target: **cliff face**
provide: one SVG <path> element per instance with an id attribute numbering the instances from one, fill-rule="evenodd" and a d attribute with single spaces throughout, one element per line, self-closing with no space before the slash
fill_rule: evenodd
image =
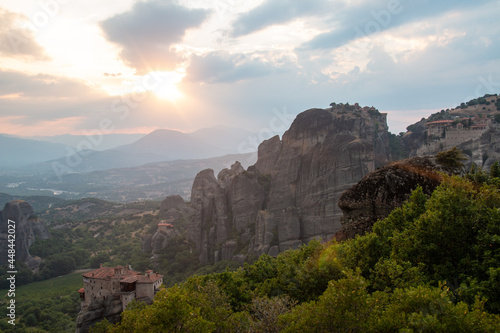
<path id="1" fill-rule="evenodd" d="M 16 255 L 15 260 L 24 262 L 32 269 L 37 269 L 41 261 L 34 258 L 29 254 L 29 249 L 37 237 L 41 239 L 48 239 L 50 236 L 49 232 L 44 223 L 34 216 L 34 210 L 30 204 L 24 201 L 16 200 L 6 204 L 0 214 L 0 251 L 3 255 L 8 253 L 8 236 L 9 232 L 8 225 L 8 220 L 15 221 L 15 243 Z M 6 264 L 8 259 L 6 255 L 0 256 L 0 264 Z"/>
<path id="2" fill-rule="evenodd" d="M 83 306 L 78 315 L 76 321 L 76 328 L 75 333 L 85 333 L 89 332 L 90 328 L 104 319 L 111 323 L 117 323 L 120 321 L 123 308 L 120 298 L 110 297 L 105 300 L 103 299 L 97 299 L 93 301 L 87 306 Z"/>
<path id="3" fill-rule="evenodd" d="M 460 169 L 451 169 L 440 164 L 434 156 L 418 156 L 392 163 L 377 170 L 365 176 L 362 180 L 342 194 L 339 201 L 339 206 L 343 212 L 341 219 L 342 227 L 336 235 L 337 240 L 344 240 L 369 231 L 375 222 L 388 216 L 392 210 L 401 206 L 407 200 L 414 189 L 420 186 L 427 195 L 431 194 L 440 183 L 442 179 L 441 173 L 454 174 L 460 173 Z"/>
<path id="4" fill-rule="evenodd" d="M 265 253 L 274 255 L 291 248 L 295 248 L 314 238 L 323 239 L 331 238 L 341 228 L 340 219 L 342 212 L 337 204 L 342 192 L 352 186 L 365 175 L 390 161 L 386 115 L 358 108 L 351 111 L 339 111 L 331 109 L 312 109 L 299 114 L 281 140 L 276 136 L 264 142 L 259 146 L 257 163 L 245 171 L 237 161 L 230 169 L 223 169 L 216 179 L 213 170 L 208 169 L 200 172 L 194 180 L 190 204 L 191 214 L 185 215 L 187 226 L 187 237 L 195 243 L 202 263 L 216 262 L 220 260 L 244 260 L 247 254 L 258 255 Z"/>
<path id="5" fill-rule="evenodd" d="M 271 173 L 271 188 L 267 210 L 271 213 L 278 228 L 280 251 L 297 246 L 314 238 L 330 238 L 340 227 L 341 210 L 337 206 L 340 195 L 364 176 L 376 168 L 389 162 L 387 128 L 384 115 L 371 116 L 359 113 L 338 114 L 325 110 L 314 109 L 300 114 L 283 137 L 281 151 L 276 161 L 274 169 Z"/>

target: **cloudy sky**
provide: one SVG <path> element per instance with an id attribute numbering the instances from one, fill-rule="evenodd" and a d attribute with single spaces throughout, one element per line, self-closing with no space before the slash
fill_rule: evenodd
<path id="1" fill-rule="evenodd" d="M 107 133 L 146 133 L 158 128 L 192 131 L 200 128 L 221 125 L 244 128 L 254 131 L 278 130 L 294 115 L 313 107 L 325 108 L 332 102 L 346 102 L 374 106 L 387 113 L 390 130 L 397 133 L 413 122 L 436 111 L 488 93 L 500 93 L 500 0 L 494 0 L 306 0 L 177 0 L 106 0 L 28 0 L 22 1 L 0 0 L 0 132 L 25 136 L 36 135 Z"/>

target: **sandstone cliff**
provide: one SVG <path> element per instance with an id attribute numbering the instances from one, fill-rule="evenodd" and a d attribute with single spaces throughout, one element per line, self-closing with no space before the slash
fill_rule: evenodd
<path id="1" fill-rule="evenodd" d="M 0 214 L 0 252 L 2 255 L 0 258 L 0 264 L 6 264 L 8 258 L 6 255 L 8 252 L 8 220 L 15 221 L 15 245 L 16 255 L 15 260 L 18 262 L 24 262 L 32 269 L 39 268 L 40 260 L 32 257 L 29 252 L 29 249 L 37 237 L 41 239 L 48 239 L 50 236 L 49 232 L 44 223 L 37 218 L 31 205 L 25 201 L 17 200 L 6 204 Z"/>
<path id="2" fill-rule="evenodd" d="M 430 195 L 442 180 L 442 173 L 451 174 L 458 174 L 461 169 L 453 169 L 441 164 L 434 156 L 414 157 L 389 164 L 366 176 L 354 186 L 343 193 L 339 201 L 339 207 L 344 211 L 341 219 L 342 227 L 336 235 L 337 241 L 355 237 L 369 231 L 375 222 L 388 216 L 393 209 L 401 206 L 407 200 L 414 189 L 421 186 L 425 194 Z"/>
<path id="3" fill-rule="evenodd" d="M 245 171 L 237 161 L 230 169 L 223 169 L 216 177 L 212 169 L 202 170 L 195 178 L 191 192 L 190 212 L 182 215 L 186 222 L 187 238 L 195 242 L 201 263 L 212 263 L 221 260 L 245 260 L 248 255 L 259 255 L 265 253 L 275 255 L 288 249 L 295 248 L 314 238 L 323 239 L 331 238 L 341 227 L 340 219 L 342 212 L 337 204 L 341 194 L 370 172 L 390 161 L 388 145 L 388 134 L 385 115 L 372 108 L 363 108 L 352 106 L 348 108 L 312 109 L 298 115 L 288 131 L 283 135 L 282 140 L 277 136 L 263 142 L 258 148 L 258 162 Z M 178 212 L 182 211 L 184 203 L 179 202 Z"/>

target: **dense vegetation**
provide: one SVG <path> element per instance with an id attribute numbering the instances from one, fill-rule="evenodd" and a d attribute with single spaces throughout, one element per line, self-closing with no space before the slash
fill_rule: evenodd
<path id="1" fill-rule="evenodd" d="M 387 218 L 376 223 L 372 232 L 341 243 L 331 242 L 324 244 L 314 241 L 296 250 L 284 252 L 274 259 L 264 254 L 257 262 L 234 271 L 192 277 L 182 284 L 160 291 L 151 307 L 135 303 L 123 313 L 121 323 L 113 326 L 103 321 L 94 328 L 94 332 L 367 332 L 425 331 L 432 332 L 499 332 L 500 325 L 500 179 L 496 177 L 500 170 L 497 164 L 490 174 L 475 172 L 463 178 L 448 176 L 429 198 L 418 187 L 404 206 L 393 211 Z"/>
<path id="2" fill-rule="evenodd" d="M 26 265 L 16 262 L 18 272 L 16 281 L 17 287 L 36 281 L 40 281 L 70 273 L 76 269 L 93 268 L 98 268 L 101 263 L 107 266 L 124 265 L 130 265 L 134 270 L 143 271 L 150 269 L 154 269 L 167 276 L 166 282 L 170 285 L 183 280 L 195 272 L 199 268 L 196 251 L 192 251 L 194 245 L 180 239 L 174 241 L 161 253 L 157 263 L 151 263 L 150 254 L 143 251 L 142 247 L 144 236 L 155 234 L 159 220 L 157 214 L 159 206 L 159 202 L 146 202 L 126 204 L 117 204 L 95 199 L 84 199 L 73 201 L 67 201 L 53 206 L 55 208 L 41 214 L 44 221 L 51 221 L 50 226 L 51 238 L 46 240 L 36 239 L 29 251 L 32 256 L 37 256 L 43 259 L 39 270 L 34 273 Z M 8 286 L 6 266 L 0 267 L 0 289 Z"/>
<path id="3" fill-rule="evenodd" d="M 80 273 L 75 273 L 63 277 L 55 278 L 41 282 L 32 283 L 28 285 L 16 288 L 16 326 L 11 326 L 7 321 L 6 311 L 9 298 L 3 296 L 0 300 L 0 307 L 2 308 L 0 320 L 0 332 L 14 332 L 18 333 L 29 332 L 75 332 L 75 319 L 80 309 L 80 302 L 79 295 L 75 291 L 81 287 L 82 283 L 82 278 Z M 0 290 L 1 295 L 6 295 L 7 290 Z"/>
<path id="4" fill-rule="evenodd" d="M 390 132 L 388 133 L 389 143 L 389 147 L 392 159 L 392 160 L 396 161 L 404 159 L 409 157 L 409 152 L 403 140 L 404 133 L 402 132 L 397 135 Z"/>

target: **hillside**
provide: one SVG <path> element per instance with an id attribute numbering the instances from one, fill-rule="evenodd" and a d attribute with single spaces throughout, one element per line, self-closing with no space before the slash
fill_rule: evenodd
<path id="1" fill-rule="evenodd" d="M 323 244 L 313 241 L 299 249 L 286 251 L 275 258 L 264 255 L 252 265 L 247 265 L 235 271 L 192 277 L 183 284 L 162 290 L 156 296 L 156 302 L 149 306 L 134 306 L 123 313 L 121 323 L 112 325 L 102 322 L 96 325 L 96 332 L 117 332 L 184 331 L 191 327 L 206 332 L 228 332 L 239 331 L 262 332 L 392 332 L 400 331 L 459 332 L 498 332 L 500 328 L 500 298 L 497 273 L 500 262 L 500 243 L 494 241 L 500 233 L 498 224 L 500 203 L 498 188 L 500 178 L 485 176 L 482 183 L 456 177 L 448 178 L 428 197 L 418 187 L 403 207 L 395 209 L 387 218 L 379 221 L 374 226 L 373 231 L 355 239 L 339 243 L 333 242 Z"/>
<path id="2" fill-rule="evenodd" d="M 433 155 L 456 146 L 468 155 L 470 159 L 465 163 L 469 166 L 473 164 L 487 169 L 496 161 L 500 160 L 500 156 L 497 152 L 500 144 L 500 98 L 496 95 L 487 95 L 473 99 L 454 108 L 443 109 L 407 127 L 407 132 L 391 136 L 391 149 L 399 159 L 411 156 Z"/>

